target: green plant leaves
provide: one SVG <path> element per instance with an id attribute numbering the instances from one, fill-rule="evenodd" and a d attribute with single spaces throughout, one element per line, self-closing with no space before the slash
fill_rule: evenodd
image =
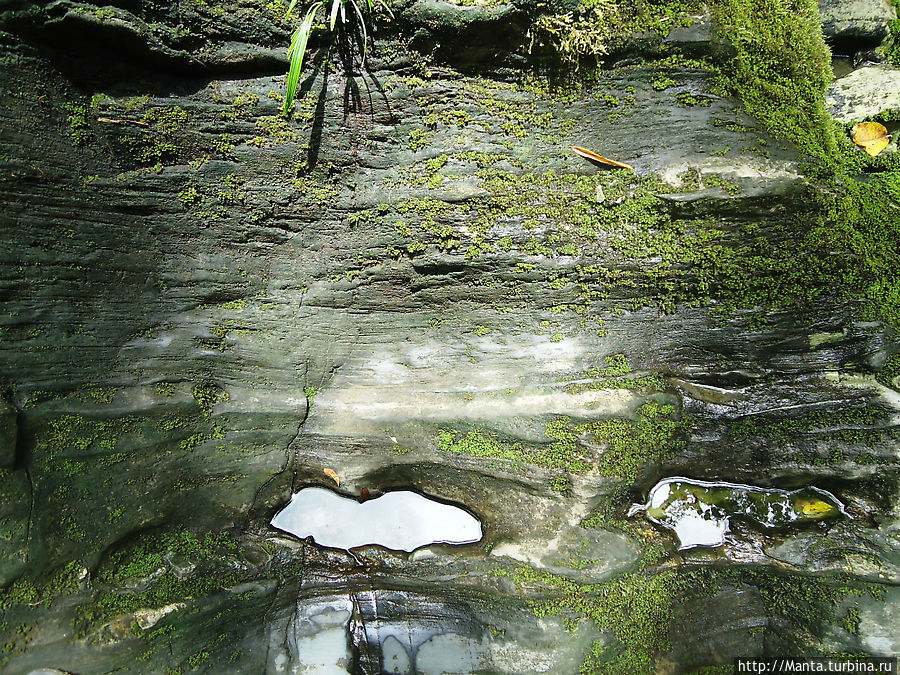
<path id="1" fill-rule="evenodd" d="M 286 92 L 283 109 L 283 113 L 287 115 L 293 103 L 302 68 L 303 61 L 309 36 L 317 13 L 323 3 L 317 2 L 311 6 L 297 30 L 292 35 L 290 48 L 288 53 L 291 59 L 288 75 Z M 291 9 L 294 3 L 292 1 Z"/>
<path id="2" fill-rule="evenodd" d="M 343 10 L 343 5 L 341 0 L 333 0 L 332 4 L 330 22 L 330 29 L 332 32 L 334 31 L 337 15 L 339 9 Z M 345 21 L 345 17 L 343 15 L 341 20 Z M 342 15 L 344 14 L 342 10 Z"/>
<path id="3" fill-rule="evenodd" d="M 362 32 L 362 60 L 365 61 L 367 50 L 367 46 L 368 40 L 366 22 L 357 3 L 352 0 L 350 2 L 357 15 Z"/>
<path id="4" fill-rule="evenodd" d="M 288 55 L 290 59 L 286 92 L 283 109 L 283 113 L 287 116 L 293 103 L 307 45 L 318 10 L 324 7 L 326 0 L 316 0 L 308 9 L 301 24 L 292 35 Z M 368 26 L 373 17 L 376 0 L 331 0 L 328 23 L 331 33 L 335 31 L 338 14 L 340 14 L 342 24 L 348 24 L 347 5 L 351 6 L 361 33 L 362 60 L 365 61 L 368 41 Z M 286 17 L 290 17 L 298 1 L 291 0 L 286 11 Z M 377 0 L 377 4 L 385 8 L 389 16 L 394 17 L 385 0 Z M 347 40 L 353 41 L 355 37 L 352 32 L 344 33 Z"/>

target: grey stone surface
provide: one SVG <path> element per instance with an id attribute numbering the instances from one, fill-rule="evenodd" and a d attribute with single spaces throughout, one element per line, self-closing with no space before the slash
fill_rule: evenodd
<path id="1" fill-rule="evenodd" d="M 453 68 L 476 57 L 420 54 L 408 43 L 447 35 L 446 47 L 495 32 L 504 60 L 523 36 L 529 6 L 414 2 L 399 9 L 395 33 L 382 33 L 364 73 L 348 79 L 336 66 L 305 79 L 291 120 L 279 118 L 289 24 L 278 19 L 283 8 L 199 2 L 98 7 L 62 0 L 40 11 L 14 3 L 3 16 L 2 158 L 3 244 L 0 260 L 0 373 L 16 414 L 22 465 L 0 474 L 3 673 L 62 667 L 85 674 L 118 671 L 298 672 L 314 662 L 365 673 L 409 669 L 571 674 L 593 653 L 615 659 L 629 629 L 663 640 L 653 668 L 672 673 L 782 648 L 798 633 L 771 600 L 784 587 L 830 588 L 841 570 L 855 583 L 886 584 L 897 580 L 897 394 L 866 376 L 852 380 L 836 373 L 873 371 L 895 347 L 887 328 L 863 320 L 835 289 L 813 307 L 772 312 L 752 307 L 721 314 L 722 288 L 700 289 L 688 263 L 666 277 L 645 238 L 675 246 L 695 235 L 722 246 L 724 259 L 769 249 L 788 254 L 810 214 L 797 150 L 765 133 L 734 101 L 720 95 L 711 72 L 678 64 L 663 71 L 675 83 L 660 89 L 657 44 L 642 42 L 574 98 L 517 79 L 509 60 L 478 74 Z M 463 547 L 430 546 L 407 555 L 369 546 L 351 556 L 286 537 L 268 527 L 272 515 L 301 487 L 333 484 L 323 469 L 336 470 L 345 496 L 408 488 L 470 509 L 484 524 L 484 541 Z M 678 553 L 674 538 L 623 514 L 666 474 L 783 487 L 817 483 L 847 501 L 849 517 L 831 530 L 767 533 L 739 528 L 733 548 Z M 829 648 L 884 647 L 894 617 L 875 601 L 860 605 L 860 634 L 828 633 Z M 714 58 L 715 28 L 703 20 L 670 36 L 671 47 Z M 601 170 L 571 153 L 573 143 L 634 165 L 634 174 Z M 615 598 L 627 598 L 649 623 L 635 628 Z M 583 618 L 593 607 L 611 607 L 617 622 Z M 833 619 L 828 599 L 808 610 Z M 634 459 L 626 451 L 641 432 L 644 445 Z M 735 434 L 747 422 L 759 424 L 753 434 Z M 330 659 L 308 655 L 311 641 Z"/>
<path id="2" fill-rule="evenodd" d="M 16 450 L 18 439 L 18 433 L 17 410 L 8 402 L 0 398 L 0 468 L 9 468 L 14 466 L 16 458 Z"/>
<path id="3" fill-rule="evenodd" d="M 863 121 L 885 111 L 900 108 L 900 69 L 881 65 L 862 67 L 835 81 L 829 88 L 826 100 L 832 115 L 841 122 L 852 123 Z"/>
<path id="4" fill-rule="evenodd" d="M 824 34 L 832 38 L 868 41 L 877 43 L 887 35 L 887 25 L 889 20 L 897 18 L 895 9 L 888 0 L 820 0 L 819 5 Z"/>

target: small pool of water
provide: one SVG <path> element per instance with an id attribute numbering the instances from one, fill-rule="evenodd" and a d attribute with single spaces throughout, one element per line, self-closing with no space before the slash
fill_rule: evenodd
<path id="1" fill-rule="evenodd" d="M 700 546 L 719 546 L 724 544 L 731 518 L 737 518 L 770 529 L 781 528 L 796 523 L 822 520 L 844 513 L 843 504 L 829 492 L 810 486 L 794 491 L 720 482 L 708 482 L 679 477 L 663 479 L 650 490 L 647 503 L 632 505 L 629 516 L 643 511 L 649 520 L 674 531 L 680 542 L 680 550 Z"/>
<path id="2" fill-rule="evenodd" d="M 411 491 L 394 491 L 360 503 L 356 499 L 345 497 L 325 488 L 309 487 L 295 493 L 286 507 L 276 514 L 271 522 L 271 526 L 301 538 L 312 536 L 315 542 L 322 546 L 347 550 L 368 545 L 379 545 L 389 549 L 411 552 L 417 548 L 436 543 L 461 544 L 477 542 L 483 535 L 480 521 L 464 509 L 433 500 Z"/>
<path id="3" fill-rule="evenodd" d="M 832 55 L 832 66 L 834 74 L 834 79 L 839 79 L 849 74 L 855 70 L 856 66 L 852 57 L 839 55 Z"/>

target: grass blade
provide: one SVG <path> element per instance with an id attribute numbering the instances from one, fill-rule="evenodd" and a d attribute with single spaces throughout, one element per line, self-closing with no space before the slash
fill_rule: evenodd
<path id="1" fill-rule="evenodd" d="M 352 0 L 350 1 L 357 15 L 362 32 L 362 61 L 365 62 L 367 50 L 367 34 L 366 23 L 362 14 L 357 4 Z"/>
<path id="2" fill-rule="evenodd" d="M 289 4 L 286 12 L 285 17 L 286 18 L 290 17 L 291 13 L 293 9 L 296 5 L 298 0 L 292 0 Z"/>
<path id="3" fill-rule="evenodd" d="M 330 22 L 330 29 L 332 32 L 334 31 L 337 15 L 338 10 L 341 5 L 341 0 L 333 0 L 331 9 Z"/>
<path id="4" fill-rule="evenodd" d="M 299 27 L 292 33 L 291 40 L 287 54 L 289 59 L 291 58 L 296 46 L 300 29 Z"/>
<path id="5" fill-rule="evenodd" d="M 302 69 L 303 59 L 315 16 L 322 3 L 318 2 L 312 5 L 298 28 L 293 35 L 289 52 L 291 56 L 290 66 L 288 74 L 286 93 L 283 109 L 283 113 L 287 115 L 293 102 Z"/>

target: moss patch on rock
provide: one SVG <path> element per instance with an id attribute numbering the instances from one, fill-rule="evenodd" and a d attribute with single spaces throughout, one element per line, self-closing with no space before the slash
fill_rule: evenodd
<path id="1" fill-rule="evenodd" d="M 638 479 L 644 467 L 650 462 L 660 462 L 672 456 L 683 444 L 684 433 L 690 428 L 690 419 L 679 419 L 674 406 L 648 401 L 638 409 L 638 420 L 616 419 L 595 420 L 577 423 L 566 417 L 557 417 L 546 423 L 545 432 L 551 443 L 539 446 L 527 445 L 520 442 L 503 441 L 491 434 L 476 428 L 463 434 L 445 429 L 440 432 L 437 448 L 441 451 L 524 463 L 551 469 L 561 469 L 574 473 L 582 473 L 594 468 L 602 475 L 621 478 L 631 483 Z"/>

